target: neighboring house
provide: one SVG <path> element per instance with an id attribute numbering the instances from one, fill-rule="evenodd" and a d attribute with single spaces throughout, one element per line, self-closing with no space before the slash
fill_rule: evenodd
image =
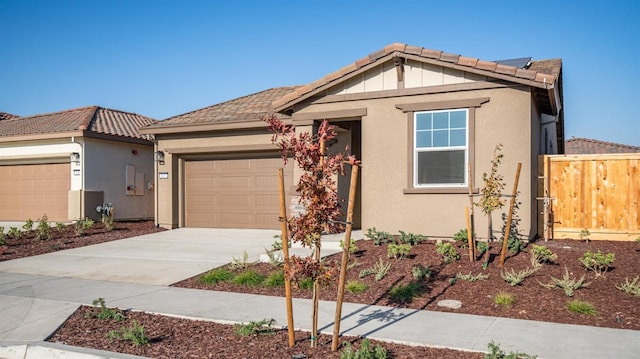
<path id="1" fill-rule="evenodd" d="M 523 164 L 519 184 L 519 230 L 529 238 L 537 233 L 536 199 L 538 155 L 563 153 L 564 124 L 561 59 L 532 61 L 528 58 L 494 62 L 395 43 L 305 86 L 270 90 L 162 121 L 142 129 L 142 133 L 155 135 L 163 161 L 158 163 L 158 188 L 157 221 L 161 226 L 171 228 L 187 226 L 277 228 L 278 206 L 273 194 L 276 184 L 271 175 L 281 163 L 277 163 L 277 152 L 260 117 L 271 109 L 297 126 L 300 131 L 312 131 L 319 121 L 326 119 L 338 127 L 340 136 L 334 150 L 348 146 L 362 162 L 355 221 L 362 227 L 394 232 L 401 230 L 437 237 L 449 237 L 465 226 L 465 206 L 469 206 L 468 185 L 477 193 L 482 185 L 482 174 L 489 171 L 494 147 L 502 143 L 504 157 L 499 171 L 508 183 L 505 191 L 510 193 L 518 161 Z M 476 208 L 476 231 L 480 237 L 486 232 L 486 221 Z M 252 200 L 249 189 L 258 186 L 270 194 L 255 193 Z M 494 213 L 494 229 L 500 230 L 500 213 Z M 287 170 L 295 179 L 300 174 L 295 167 Z M 258 205 L 270 210 L 249 211 Z M 342 178 L 339 185 L 344 188 L 348 178 Z M 227 185 L 238 192 L 226 190 Z M 233 209 L 242 205 L 244 210 Z"/>
<path id="2" fill-rule="evenodd" d="M 154 190 L 153 163 L 153 142 L 138 132 L 138 128 L 156 122 L 150 118 L 135 114 L 96 106 L 92 106 L 59 112 L 17 118 L 0 121 L 0 220 L 15 221 L 36 220 L 46 214 L 50 221 L 69 221 L 86 217 L 100 219 L 95 207 L 104 203 L 112 203 L 115 219 L 153 219 Z"/>
<path id="3" fill-rule="evenodd" d="M 8 119 L 18 118 L 19 116 L 11 114 L 4 112 L 0 112 L 0 121 Z"/>
<path id="4" fill-rule="evenodd" d="M 640 147 L 621 144 L 590 139 L 573 137 L 565 141 L 565 154 L 599 154 L 622 153 L 640 153 Z"/>

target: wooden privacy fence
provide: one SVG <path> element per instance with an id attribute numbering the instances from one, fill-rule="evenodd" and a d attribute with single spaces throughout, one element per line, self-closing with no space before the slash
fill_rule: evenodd
<path id="1" fill-rule="evenodd" d="M 541 156 L 539 172 L 542 182 L 538 192 L 540 218 L 538 222 L 542 224 L 538 231 L 545 239 L 556 238 L 569 238 L 580 239 L 584 229 L 589 231 L 588 239 L 634 240 L 640 236 L 640 153 L 630 154 L 575 155 L 555 155 Z"/>

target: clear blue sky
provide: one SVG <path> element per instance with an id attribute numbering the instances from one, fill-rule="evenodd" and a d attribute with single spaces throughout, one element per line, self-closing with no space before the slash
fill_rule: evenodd
<path id="1" fill-rule="evenodd" d="M 393 42 L 400 42 L 487 60 L 495 60 L 530 56 L 536 59 L 563 58 L 566 136 L 583 137 L 640 146 L 640 73 L 638 69 L 640 54 L 640 1 L 492 1 L 488 0 L 428 1 L 358 1 L 338 0 L 244 1 L 85 0 L 65 1 L 0 0 L 0 111 L 26 116 L 92 105 L 97 105 L 162 119 L 273 87 L 309 83 Z"/>

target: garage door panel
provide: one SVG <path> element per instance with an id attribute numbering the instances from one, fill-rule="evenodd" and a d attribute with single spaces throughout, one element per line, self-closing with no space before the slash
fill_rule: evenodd
<path id="1" fill-rule="evenodd" d="M 224 188 L 228 189 L 243 188 L 251 188 L 251 178 L 246 176 L 225 176 L 223 177 L 219 177 L 214 180 L 213 186 L 220 189 Z"/>
<path id="2" fill-rule="evenodd" d="M 0 166 L 0 196 L 1 200 L 0 207 L 0 220 L 22 221 L 29 219 L 36 220 L 44 214 L 52 221 L 68 221 L 68 193 L 70 189 L 70 163 L 59 163 L 57 164 L 40 164 L 22 165 Z"/>
<path id="3" fill-rule="evenodd" d="M 279 229 L 279 193 L 277 169 L 283 166 L 282 160 L 278 158 L 253 158 L 249 159 L 190 161 L 185 162 L 185 225 L 192 227 L 250 228 Z M 193 175 L 205 173 L 202 168 L 215 168 L 214 172 L 208 172 L 210 182 L 204 186 L 193 186 Z M 285 169 L 285 188 L 290 188 L 293 168 L 290 162 Z M 195 197 L 213 204 L 212 208 L 199 207 Z"/>

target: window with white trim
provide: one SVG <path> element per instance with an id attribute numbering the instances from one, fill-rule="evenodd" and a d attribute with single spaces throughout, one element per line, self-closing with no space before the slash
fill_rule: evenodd
<path id="1" fill-rule="evenodd" d="M 467 178 L 466 171 L 468 160 L 468 109 L 457 109 L 453 110 L 423 111 L 414 113 L 414 187 L 463 187 L 467 185 Z"/>

